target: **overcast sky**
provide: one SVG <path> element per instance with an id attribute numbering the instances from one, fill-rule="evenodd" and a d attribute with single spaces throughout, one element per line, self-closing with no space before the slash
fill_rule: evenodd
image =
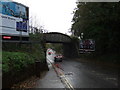
<path id="1" fill-rule="evenodd" d="M 29 8 L 30 14 L 30 18 L 31 20 L 31 15 L 34 20 L 33 22 L 35 23 L 35 20 L 36 22 L 36 24 L 34 25 L 41 26 L 41 25 L 45 28 L 43 29 L 47 29 L 50 32 L 55 32 L 68 33 L 68 29 L 72 28 L 71 27 L 72 22 L 71 24 L 71 22 L 73 17 L 73 14 L 72 13 L 76 6 L 76 0 L 12 0 L 20 3 L 21 3 L 28 6 Z"/>
<path id="2" fill-rule="evenodd" d="M 33 21 L 34 26 L 43 26 L 44 28 L 45 29 L 49 31 L 50 32 L 55 32 L 68 33 L 68 30 L 71 28 L 73 15 L 72 13 L 76 7 L 76 1 L 78 0 L 12 0 L 20 3 L 21 3 L 29 7 L 30 16 L 29 17 L 31 22 L 31 19 L 35 21 Z M 102 2 L 105 1 L 109 2 L 120 1 L 118 0 L 79 0 L 82 1 L 88 1 L 92 2 L 94 1 L 98 2 L 98 1 Z"/>

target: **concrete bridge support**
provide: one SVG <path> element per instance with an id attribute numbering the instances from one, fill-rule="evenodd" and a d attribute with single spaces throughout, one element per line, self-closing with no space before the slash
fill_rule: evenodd
<path id="1" fill-rule="evenodd" d="M 65 43 L 64 42 L 63 47 L 64 56 L 68 58 L 73 58 L 78 57 L 78 53 L 79 55 L 78 50 L 78 45 L 77 45 L 74 43 Z"/>

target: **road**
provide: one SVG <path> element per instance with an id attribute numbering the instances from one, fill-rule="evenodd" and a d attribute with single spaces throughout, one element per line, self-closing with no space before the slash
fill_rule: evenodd
<path id="1" fill-rule="evenodd" d="M 69 60 L 65 60 L 61 63 L 58 63 L 62 66 L 60 67 L 65 71 L 63 71 L 66 77 L 74 88 L 117 88 L 118 86 L 118 74 L 117 70 L 111 69 L 104 67 L 98 66 L 94 64 L 77 61 L 71 60 L 67 59 Z"/>
<path id="2" fill-rule="evenodd" d="M 74 60 L 66 59 L 68 60 L 63 60 L 63 62 L 60 62 L 53 64 L 54 65 L 53 68 L 50 68 L 50 71 L 46 73 L 46 74 L 43 79 L 42 79 L 38 81 L 38 85 L 37 88 L 49 88 L 47 87 L 52 88 L 73 88 L 71 89 L 80 88 L 117 88 L 118 86 L 118 75 L 117 70 L 106 68 L 93 64 L 89 63 L 82 62 Z M 55 64 L 56 64 L 60 67 L 56 67 Z M 54 67 L 55 66 L 55 69 Z"/>
<path id="3" fill-rule="evenodd" d="M 117 88 L 118 86 L 118 73 L 117 69 L 110 68 L 105 66 L 101 66 L 101 65 L 89 62 L 85 62 L 84 60 L 78 59 L 63 59 L 63 61 L 62 62 L 58 62 L 54 63 L 54 51 L 51 50 L 50 52 L 49 49 L 47 53 L 52 52 L 51 54 L 45 54 L 47 55 L 46 57 L 48 65 L 50 70 L 46 73 L 42 79 L 38 81 L 38 85 L 37 88 L 72 88 L 70 89 L 79 88 Z"/>

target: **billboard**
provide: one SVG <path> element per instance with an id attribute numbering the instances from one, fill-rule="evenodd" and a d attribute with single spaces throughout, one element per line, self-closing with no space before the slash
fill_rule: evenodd
<path id="1" fill-rule="evenodd" d="M 80 44 L 79 49 L 82 50 L 91 51 L 95 51 L 95 40 L 91 39 L 88 39 L 84 40 L 80 40 L 79 46 Z"/>
<path id="2" fill-rule="evenodd" d="M 0 34 L 5 35 L 9 35 L 20 36 L 20 32 L 18 31 L 22 31 L 22 36 L 28 36 L 29 22 L 29 11 L 28 7 L 24 6 L 25 5 L 15 2 L 10 2 L 10 1 L 8 2 L 4 2 L 0 1 L 0 21 L 1 19 L 0 28 Z"/>
<path id="3" fill-rule="evenodd" d="M 14 2 L 0 2 L 0 13 L 4 14 L 5 15 L 16 17 L 27 19 L 28 19 L 28 14 L 27 11 L 28 13 L 28 8 L 25 6 L 21 4 Z"/>

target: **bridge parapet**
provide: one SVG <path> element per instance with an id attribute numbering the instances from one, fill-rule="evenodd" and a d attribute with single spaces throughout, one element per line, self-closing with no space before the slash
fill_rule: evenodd
<path id="1" fill-rule="evenodd" d="M 44 33 L 44 40 L 45 38 L 46 42 L 51 43 L 70 43 L 71 41 L 71 39 L 68 35 L 56 32 L 51 32 L 49 33 Z"/>
<path id="2" fill-rule="evenodd" d="M 74 42 L 73 41 L 71 37 L 65 34 L 60 33 L 56 32 L 51 32 L 49 33 L 44 33 L 45 44 L 46 43 L 62 43 L 63 45 L 63 49 L 64 53 L 63 51 L 65 57 L 69 57 L 69 58 L 73 57 L 77 57 L 78 53 L 76 52 L 78 51 L 76 47 L 76 43 Z"/>

